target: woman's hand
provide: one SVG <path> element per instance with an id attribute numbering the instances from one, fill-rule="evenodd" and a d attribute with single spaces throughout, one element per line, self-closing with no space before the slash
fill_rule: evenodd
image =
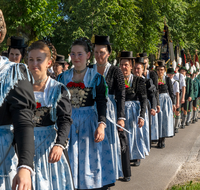
<path id="1" fill-rule="evenodd" d="M 12 189 L 12 190 L 16 190 L 16 186 L 18 185 L 18 186 L 17 190 L 31 190 L 31 174 L 30 170 L 29 170 L 25 168 L 20 168 L 18 172 L 15 176 L 13 180 Z"/>
<path id="2" fill-rule="evenodd" d="M 118 120 L 117 124 L 124 128 L 125 127 L 125 123 L 124 120 Z M 118 127 L 118 131 L 122 131 L 124 130 Z"/>
<path id="3" fill-rule="evenodd" d="M 151 114 L 153 116 L 155 116 L 156 112 L 154 109 L 151 109 L 150 115 Z"/>
<path id="4" fill-rule="evenodd" d="M 159 113 L 160 111 L 160 106 L 157 106 L 157 112 L 155 113 Z"/>
<path id="5" fill-rule="evenodd" d="M 104 140 L 105 132 L 105 125 L 102 123 L 101 122 L 95 132 L 94 136 L 94 140 L 96 143 L 100 142 Z"/>
<path id="6" fill-rule="evenodd" d="M 144 123 L 144 120 L 141 118 L 139 118 L 138 121 L 138 126 L 139 128 L 143 127 Z"/>
<path id="7" fill-rule="evenodd" d="M 62 147 L 58 146 L 55 145 L 51 150 L 49 156 L 49 163 L 54 163 L 59 161 L 62 155 L 63 149 Z"/>

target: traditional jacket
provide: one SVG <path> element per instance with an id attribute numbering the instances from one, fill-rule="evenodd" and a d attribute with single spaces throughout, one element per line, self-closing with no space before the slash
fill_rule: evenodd
<path id="1" fill-rule="evenodd" d="M 185 81 L 186 79 L 186 87 L 185 100 L 186 100 L 190 97 L 194 98 L 193 97 L 193 82 L 191 78 L 187 77 L 186 77 Z"/>

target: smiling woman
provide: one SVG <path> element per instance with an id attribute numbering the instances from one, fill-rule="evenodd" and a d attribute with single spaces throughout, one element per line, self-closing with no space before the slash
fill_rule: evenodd
<path id="1" fill-rule="evenodd" d="M 47 76 L 47 69 L 51 66 L 52 62 L 51 57 L 51 53 L 49 47 L 45 43 L 41 41 L 37 41 L 30 46 L 28 50 L 28 65 L 31 72 L 35 80 L 35 84 L 33 85 L 35 100 L 36 100 L 37 108 L 34 114 L 33 121 L 35 125 L 34 131 L 35 141 L 35 156 L 34 158 L 36 175 L 32 178 L 33 182 L 33 186 L 35 190 L 46 189 L 52 190 L 57 189 L 65 189 L 72 190 L 74 189 L 73 184 L 70 167 L 68 160 L 68 156 L 66 148 L 68 144 L 68 140 L 67 139 L 70 128 L 72 122 L 71 117 L 71 106 L 69 100 L 69 92 L 66 87 L 62 84 L 51 78 Z M 57 133 L 54 128 L 56 123 L 57 129 Z"/>

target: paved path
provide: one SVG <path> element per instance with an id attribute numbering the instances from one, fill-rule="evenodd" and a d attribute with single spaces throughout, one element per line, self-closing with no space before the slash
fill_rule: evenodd
<path id="1" fill-rule="evenodd" d="M 166 147 L 163 149 L 157 149 L 154 144 L 147 158 L 141 161 L 141 165 L 138 167 L 131 167 L 132 173 L 131 181 L 127 182 L 117 181 L 115 187 L 112 187 L 111 190 L 166 190 L 169 184 L 183 164 L 184 163 L 191 160 L 196 158 L 200 149 L 200 118 L 198 122 L 199 123 L 191 124 L 184 129 L 179 129 L 179 133 L 175 137 L 166 139 Z"/>

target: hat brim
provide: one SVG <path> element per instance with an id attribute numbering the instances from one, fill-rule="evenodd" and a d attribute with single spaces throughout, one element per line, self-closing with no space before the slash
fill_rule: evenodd
<path id="1" fill-rule="evenodd" d="M 29 45 L 19 46 L 12 46 L 12 45 L 8 47 L 18 49 L 24 48 L 27 48 L 28 46 Z"/>
<path id="2" fill-rule="evenodd" d="M 177 74 L 174 72 L 167 72 L 167 74 Z"/>

